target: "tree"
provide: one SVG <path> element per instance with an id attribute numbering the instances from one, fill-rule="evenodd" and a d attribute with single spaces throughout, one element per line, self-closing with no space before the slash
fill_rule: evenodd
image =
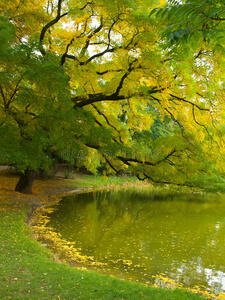
<path id="1" fill-rule="evenodd" d="M 216 49 L 222 46 L 221 40 L 224 36 L 224 27 L 223 23 L 225 20 L 225 4 L 223 0 L 216 1 L 206 0 L 201 1 L 197 0 L 183 1 L 169 0 L 167 5 L 164 7 L 154 8 L 150 14 L 151 15 L 155 15 L 161 22 L 165 20 L 166 26 L 162 33 L 163 38 L 167 37 L 172 42 L 185 42 L 192 43 L 193 39 L 198 46 L 203 42 L 210 44 L 211 49 Z"/>
<path id="2" fill-rule="evenodd" d="M 224 97 L 224 34 L 225 8 L 224 1 L 200 1 L 196 0 L 182 1 L 169 0 L 166 6 L 156 8 L 151 11 L 150 16 L 154 16 L 160 24 L 164 27 L 161 33 L 160 43 L 162 48 L 166 53 L 167 57 L 173 67 L 177 77 L 183 83 L 182 88 L 187 88 L 185 94 L 192 99 L 197 93 L 200 98 L 200 103 L 205 105 L 209 104 L 211 117 L 213 121 L 211 127 L 212 132 L 211 134 L 212 148 L 208 148 L 211 154 L 220 156 L 220 160 L 215 162 L 217 166 L 216 168 L 222 170 L 224 165 L 223 154 L 224 143 L 223 138 L 223 123 L 224 117 L 223 113 Z M 191 84 L 186 86 L 184 78 L 188 76 L 191 80 Z M 210 149 L 217 149 L 213 154 Z M 197 121 L 194 114 L 193 115 L 195 121 Z M 180 72 L 183 68 L 184 72 Z M 201 184 L 203 182 L 200 178 Z M 217 144 L 216 148 L 213 147 Z M 206 177 L 201 175 L 202 178 Z"/>
<path id="3" fill-rule="evenodd" d="M 31 186 L 34 179 L 34 171 L 40 169 L 47 170 L 50 166 L 52 158 L 52 153 L 63 150 L 66 144 L 74 144 L 73 135 L 73 129 L 70 122 L 74 122 L 75 114 L 70 98 L 67 75 L 63 71 L 54 55 L 50 55 L 42 57 L 36 53 L 37 49 L 35 44 L 32 45 L 29 41 L 15 46 L 9 41 L 13 39 L 14 28 L 10 22 L 3 18 L 0 19 L 2 36 L 6 38 L 1 48 L 1 85 L 0 90 L 2 99 L 1 112 L 2 117 L 0 130 L 1 134 L 1 156 L 2 160 L 18 167 L 24 172 L 15 190 L 26 192 L 31 192 Z"/>
<path id="4" fill-rule="evenodd" d="M 220 186 L 223 182 L 222 175 L 223 168 L 216 165 L 220 157 L 211 155 L 223 148 L 220 137 L 222 129 L 220 110 L 223 106 L 222 95 L 217 99 L 212 95 L 220 85 L 216 81 L 221 71 L 221 67 L 216 71 L 216 58 L 213 54 L 207 59 L 214 64 L 215 74 L 209 74 L 211 65 L 198 65 L 196 57 L 190 61 L 191 71 L 185 67 L 185 61 L 169 51 L 163 44 L 158 42 L 164 25 L 157 24 L 157 19 L 148 17 L 153 5 L 149 9 L 149 1 L 109 1 L 73 1 L 69 0 L 47 1 L 36 0 L 32 5 L 19 0 L 17 2 L 0 4 L 1 18 L 1 40 L 0 53 L 2 62 L 0 87 L 2 120 L 0 126 L 1 138 L 1 160 L 14 165 L 23 172 L 16 191 L 30 193 L 35 172 L 40 169 L 48 171 L 54 159 L 62 158 L 72 163 L 76 162 L 77 167 L 83 166 L 95 173 L 102 163 L 113 173 L 119 173 L 121 169 L 128 170 L 142 180 L 147 179 L 157 183 L 162 183 L 195 186 L 208 184 L 198 180 L 203 173 L 206 182 L 213 175 Z M 209 88 L 209 82 L 212 78 L 215 85 Z M 211 165 L 205 162 L 210 159 Z"/>

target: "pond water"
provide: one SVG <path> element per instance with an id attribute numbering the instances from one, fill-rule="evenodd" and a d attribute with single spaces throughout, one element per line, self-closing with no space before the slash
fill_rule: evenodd
<path id="1" fill-rule="evenodd" d="M 64 239 L 75 242 L 75 247 L 80 248 L 81 254 L 91 256 L 98 262 L 107 263 L 105 268 L 111 274 L 126 279 L 153 284 L 156 277 L 160 274 L 181 283 L 185 286 L 192 287 L 201 285 L 216 292 L 225 292 L 225 199 L 211 198 L 194 194 L 154 194 L 150 191 L 140 192 L 132 190 L 125 191 L 102 191 L 72 195 L 64 198 L 49 216 L 50 220 L 49 224 L 55 231 L 61 234 Z"/>

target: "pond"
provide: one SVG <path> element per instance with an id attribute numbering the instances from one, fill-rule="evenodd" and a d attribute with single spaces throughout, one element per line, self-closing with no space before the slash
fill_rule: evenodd
<path id="1" fill-rule="evenodd" d="M 107 264 L 104 268 L 108 273 L 118 277 L 130 280 L 152 284 L 159 274 L 183 284 L 185 287 L 203 286 L 215 292 L 225 292 L 225 199 L 191 194 L 173 194 L 153 193 L 149 191 L 140 192 L 133 190 L 119 191 L 102 191 L 72 195 L 64 198 L 49 216 L 50 220 L 48 224 L 65 239 L 71 242 L 75 242 L 75 247 L 79 248 L 82 255 L 92 256 L 94 261 Z"/>

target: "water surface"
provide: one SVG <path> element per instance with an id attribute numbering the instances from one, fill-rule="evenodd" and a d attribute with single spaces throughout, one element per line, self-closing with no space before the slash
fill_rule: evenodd
<path id="1" fill-rule="evenodd" d="M 63 199 L 50 216 L 49 226 L 53 227 L 55 231 L 60 233 L 64 239 L 75 242 L 75 246 L 81 249 L 81 254 L 92 256 L 95 261 L 102 262 L 107 264 L 108 273 L 123 278 L 141 282 L 154 283 L 155 277 L 160 274 L 190 287 L 202 285 L 217 292 L 223 292 L 225 288 L 225 200 L 193 194 L 154 194 L 150 191 L 138 192 L 133 190 L 127 191 L 103 191 L 69 196 Z"/>

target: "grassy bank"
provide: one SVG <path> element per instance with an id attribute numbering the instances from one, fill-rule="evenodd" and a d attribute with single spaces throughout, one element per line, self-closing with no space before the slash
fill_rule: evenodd
<path id="1" fill-rule="evenodd" d="M 169 290 L 149 287 L 136 283 L 127 282 L 122 280 L 102 275 L 89 271 L 84 271 L 72 268 L 65 264 L 55 262 L 53 254 L 47 249 L 31 237 L 31 232 L 26 222 L 31 203 L 37 202 L 47 198 L 53 194 L 54 188 L 57 192 L 85 185 L 84 184 L 91 181 L 90 177 L 72 181 L 64 181 L 56 179 L 52 179 L 48 181 L 36 181 L 34 188 L 34 195 L 30 196 L 23 196 L 12 191 L 17 178 L 5 172 L 1 172 L 0 177 L 1 190 L 0 191 L 0 291 L 1 299 L 25 300 L 60 299 L 68 300 L 73 299 L 155 299 L 164 300 L 180 299 L 203 299 L 200 295 L 191 293 L 181 289 Z"/>

